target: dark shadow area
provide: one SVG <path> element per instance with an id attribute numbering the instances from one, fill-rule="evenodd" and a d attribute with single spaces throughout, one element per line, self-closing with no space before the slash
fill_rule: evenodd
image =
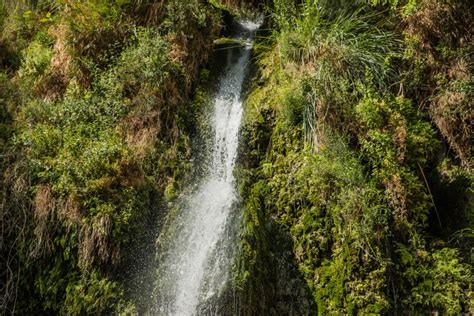
<path id="1" fill-rule="evenodd" d="M 432 237 L 432 247 L 437 248 L 441 248 L 448 246 L 459 248 L 466 261 L 472 261 L 471 254 L 474 244 L 474 239 L 472 235 L 472 225 L 474 221 L 474 195 L 470 188 L 472 180 L 466 172 L 461 172 L 459 168 L 460 162 L 448 151 L 446 143 L 444 151 L 439 154 L 440 159 L 436 163 L 437 168 L 432 167 L 426 175 L 429 187 L 433 198 L 434 206 L 430 211 L 428 219 L 428 232 Z M 442 160 L 448 158 L 449 163 L 443 164 Z"/>

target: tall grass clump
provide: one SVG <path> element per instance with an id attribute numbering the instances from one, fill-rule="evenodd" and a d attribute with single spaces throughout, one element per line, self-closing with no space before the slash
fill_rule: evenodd
<path id="1" fill-rule="evenodd" d="M 305 130 L 306 138 L 311 141 L 315 139 L 314 135 L 320 133 L 325 123 L 340 124 L 346 124 L 353 114 L 350 105 L 357 98 L 356 87 L 361 84 L 375 84 L 378 89 L 386 91 L 395 78 L 395 73 L 390 64 L 390 58 L 398 54 L 400 47 L 399 42 L 393 33 L 385 29 L 382 15 L 372 12 L 367 12 L 363 6 L 356 7 L 347 5 L 340 7 L 322 3 L 307 1 L 302 6 L 301 18 L 295 20 L 294 26 L 283 28 L 277 38 L 277 48 L 281 56 L 283 63 L 296 68 L 298 72 L 304 75 L 309 85 L 306 95 L 305 120 Z"/>
<path id="2" fill-rule="evenodd" d="M 468 222 L 460 223 L 464 218 L 471 218 L 472 183 L 469 179 L 468 149 L 465 136 L 470 129 L 464 122 L 469 115 L 465 108 L 471 76 L 464 52 L 469 49 L 472 36 L 465 22 L 455 25 L 453 17 L 462 16 L 471 21 L 464 1 L 448 4 L 444 1 L 300 1 L 278 0 L 269 8 L 273 30 L 270 37 L 260 41 L 262 54 L 258 54 L 259 76 L 247 102 L 247 127 L 255 131 L 247 142 L 251 149 L 244 162 L 246 167 L 242 177 L 249 190 L 245 196 L 247 217 L 243 257 L 255 259 L 244 273 L 265 277 L 265 273 L 254 269 L 276 264 L 277 251 L 265 243 L 279 238 L 265 236 L 270 231 L 291 237 L 294 260 L 317 306 L 318 314 L 347 314 L 351 315 L 421 313 L 432 311 L 453 315 L 472 312 L 472 260 L 461 251 L 470 247 Z M 444 155 L 452 155 L 452 148 L 458 157 L 458 168 L 447 162 L 438 166 Z M 465 236 L 461 247 L 449 241 L 459 235 Z M 269 223 L 259 230 L 257 224 L 266 221 L 279 226 L 275 230 Z M 454 32 L 440 32 L 446 22 Z M 444 201 L 450 195 L 450 201 L 464 201 L 462 206 Z M 458 177 L 448 179 L 451 172 L 460 172 Z M 452 231 L 461 228 L 460 233 L 449 237 Z M 445 135 L 451 147 L 442 140 L 440 134 Z M 460 216 L 454 220 L 452 211 Z M 254 253 L 262 248 L 260 257 Z"/>

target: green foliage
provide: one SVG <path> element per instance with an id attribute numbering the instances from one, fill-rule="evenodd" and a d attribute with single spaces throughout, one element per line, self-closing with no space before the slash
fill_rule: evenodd
<path id="1" fill-rule="evenodd" d="M 14 98 L 15 94 L 14 86 L 10 82 L 8 76 L 4 73 L 0 71 L 0 150 L 3 150 L 3 146 L 5 142 L 9 139 L 9 135 L 11 130 L 10 126 L 12 118 L 11 115 L 13 111 L 11 107 L 12 103 L 12 99 Z"/>
<path id="2" fill-rule="evenodd" d="M 372 183 L 366 183 L 363 168 L 347 147 L 344 139 L 334 138 L 317 156 L 304 149 L 295 151 L 295 145 L 281 139 L 273 141 L 274 148 L 282 152 L 275 156 L 271 167 L 264 166 L 264 170 L 271 171 L 269 185 L 271 194 L 268 200 L 269 208 L 276 208 L 280 223 L 289 228 L 294 240 L 294 252 L 301 271 L 314 295 L 320 314 L 329 313 L 338 313 L 354 308 L 362 313 L 381 312 L 388 308 L 388 300 L 385 294 L 384 272 L 386 265 L 381 245 L 388 223 L 388 213 L 382 192 Z M 370 280 L 377 274 L 379 278 L 376 284 Z M 368 273 L 367 269 L 380 270 Z"/>
<path id="3" fill-rule="evenodd" d="M 239 293 L 246 292 L 243 309 L 251 315 L 276 310 L 272 303 L 296 300 L 303 311 L 308 288 L 320 314 L 393 314 L 439 312 L 453 315 L 472 312 L 472 265 L 465 263 L 471 250 L 472 192 L 471 106 L 472 94 L 472 6 L 469 1 L 387 0 L 334 1 L 322 0 L 274 0 L 268 15 L 273 32 L 269 38 L 259 38 L 257 60 L 261 74 L 247 104 L 243 167 L 239 169 L 243 208 L 242 254 L 235 271 Z M 182 178 L 190 169 L 189 135 L 199 119 L 196 114 L 205 108 L 206 98 L 198 92 L 192 105 L 186 104 L 221 22 L 214 7 L 205 1 L 67 1 L 3 1 L 0 7 L 0 153 L 2 157 L 0 186 L 3 227 L 0 257 L 8 259 L 7 283 L 6 310 L 18 300 L 17 311 L 21 314 L 41 313 L 88 314 L 135 313 L 134 305 L 124 300 L 124 290 L 116 269 L 126 245 L 142 231 L 150 212 L 152 195 L 172 201 L 179 190 Z M 292 267 L 293 260 L 300 274 L 290 277 L 279 274 L 281 263 Z M 446 190 L 456 206 L 439 207 Z M 447 220 L 456 211 L 460 219 Z M 305 280 L 303 286 L 295 281 L 300 276 Z M 439 151 L 441 142 L 448 150 Z M 439 224 L 431 223 L 435 215 Z"/>
<path id="4" fill-rule="evenodd" d="M 245 206 L 246 210 L 243 221 L 244 225 L 243 239 L 241 252 L 242 256 L 239 261 L 238 271 L 235 274 L 237 288 L 253 292 L 251 293 L 246 293 L 246 297 L 250 298 L 251 301 L 246 304 L 250 311 L 265 310 L 269 301 L 253 301 L 262 294 L 262 284 L 270 282 L 267 271 L 264 267 L 269 255 L 269 246 L 267 243 L 268 238 L 267 225 L 263 211 L 265 208 L 263 201 L 268 189 L 263 180 L 254 185 L 249 193 L 249 197 Z M 270 291 L 267 296 L 271 296 Z"/>
<path id="5" fill-rule="evenodd" d="M 67 25 L 68 31 L 66 35 L 66 39 L 69 43 L 69 52 L 75 60 L 75 62 L 84 75 L 96 69 L 102 70 L 107 68 L 110 63 L 120 52 L 122 47 L 126 46 L 134 26 L 121 9 L 115 2 L 103 1 L 72 1 L 67 5 L 71 7 L 64 11 L 64 21 Z"/>
<path id="6" fill-rule="evenodd" d="M 42 79 L 50 63 L 52 55 L 51 48 L 45 46 L 39 42 L 33 41 L 23 52 L 22 65 L 18 72 L 19 77 L 23 80 L 24 88 L 25 90 L 29 89 Z"/>
<path id="7" fill-rule="evenodd" d="M 472 286 L 473 280 L 472 267 L 461 262 L 457 249 L 445 248 L 430 253 L 426 251 L 417 251 L 416 255 L 411 251 L 402 245 L 398 245 L 397 251 L 400 256 L 400 268 L 403 272 L 403 276 L 411 290 L 403 302 L 408 310 L 425 309 L 437 309 L 448 315 L 457 315 L 461 314 L 463 310 L 472 310 L 472 303 L 468 301 L 472 295 Z"/>
<path id="8" fill-rule="evenodd" d="M 115 80 L 117 84 L 123 85 L 127 94 L 132 96 L 138 92 L 139 88 L 146 89 L 148 85 L 154 85 L 158 86 L 163 84 L 170 74 L 170 62 L 167 56 L 169 50 L 166 41 L 155 32 L 149 29 L 136 29 L 133 41 L 136 41 L 137 45 L 124 50 L 119 59 L 117 66 L 111 72 L 112 78 L 104 78 L 104 80 Z M 99 85 L 99 89 L 107 88 L 107 83 L 100 83 L 106 86 L 104 88 Z"/>
<path id="9" fill-rule="evenodd" d="M 305 107 L 306 101 L 300 84 L 296 83 L 295 86 L 284 87 L 290 90 L 283 92 L 284 98 L 282 101 L 282 115 L 284 116 L 285 120 L 289 126 L 297 126 L 303 123 L 305 115 Z"/>
<path id="10" fill-rule="evenodd" d="M 173 14 L 168 15 L 166 20 L 162 23 L 164 27 L 169 27 L 175 29 L 185 29 L 188 25 L 189 21 L 188 17 L 191 15 L 197 27 L 206 27 L 208 15 L 205 7 L 201 5 L 199 0 L 185 0 L 183 1 L 172 1 L 168 2 L 167 7 L 168 12 L 172 12 Z"/>
<path id="11" fill-rule="evenodd" d="M 423 121 L 419 113 L 416 112 L 410 101 L 402 97 L 394 98 L 396 99 L 387 98 L 386 100 L 368 97 L 361 100 L 356 107 L 356 111 L 361 123 L 366 129 L 366 137 L 362 142 L 363 150 L 367 151 L 367 158 L 371 160 L 374 164 L 381 163 L 386 164 L 385 168 L 396 168 L 397 161 L 405 163 L 410 167 L 415 168 L 416 164 L 425 165 L 429 156 L 437 149 L 437 142 L 434 131 L 429 122 Z"/>
<path id="12" fill-rule="evenodd" d="M 189 172 L 189 136 L 192 120 L 199 108 L 184 106 L 195 85 L 191 84 L 182 85 L 182 81 L 194 82 L 198 70 L 206 60 L 218 28 L 216 11 L 203 1 L 184 1 L 169 1 L 163 6 L 146 1 L 40 1 L 19 4 L 7 16 L 2 9 L 0 48 L 6 47 L 12 50 L 7 56 L 1 48 L 1 68 L 8 67 L 10 77 L 0 77 L 0 106 L 12 108 L 16 122 L 11 150 L 17 159 L 11 166 L 8 183 L 20 183 L 13 192 L 0 193 L 29 197 L 8 202 L 5 207 L 17 210 L 11 219 L 11 223 L 28 223 L 24 226 L 11 224 L 15 234 L 7 235 L 7 244 L 19 243 L 18 252 L 8 259 L 15 263 L 10 282 L 20 278 L 16 296 L 6 297 L 7 308 L 18 299 L 17 310 L 24 314 L 35 312 L 74 314 L 134 313 L 133 304 L 125 301 L 122 280 L 116 268 L 129 255 L 121 250 L 146 230 L 142 228 L 150 221 L 151 199 L 172 196 L 171 188 L 179 190 L 179 179 Z M 18 97 L 12 107 L 11 82 L 19 84 Z M 12 68 L 14 53 L 22 57 L 19 69 Z M 11 120 L 1 112 L 2 146 L 4 121 Z M 172 29 L 165 19 L 172 20 Z"/>
<path id="13" fill-rule="evenodd" d="M 83 92 L 72 82 L 64 100 L 56 103 L 37 101 L 30 102 L 25 108 L 25 119 L 36 128 L 27 129 L 21 137 L 24 144 L 31 148 L 30 155 L 31 167 L 39 182 L 53 182 L 53 190 L 61 194 L 72 193 L 84 196 L 97 193 L 112 186 L 124 165 L 133 166 L 133 156 L 118 133 L 112 129 L 130 110 L 128 97 L 136 95 L 143 90 L 148 91 L 152 86 L 159 87 L 167 77 L 164 41 L 149 31 L 139 31 L 137 33 L 137 44 L 125 49 L 118 60 L 115 67 L 100 75 L 94 89 L 96 93 Z M 25 75 L 31 73 L 25 71 Z"/>
<path id="14" fill-rule="evenodd" d="M 66 298 L 63 306 L 61 312 L 65 314 L 89 314 L 93 313 L 106 314 L 118 311 L 126 305 L 121 299 L 122 291 L 119 285 L 115 282 L 101 276 L 98 271 L 93 271 L 87 280 L 82 279 L 75 283 L 69 283 L 66 289 Z"/>
<path id="15" fill-rule="evenodd" d="M 363 99 L 356 107 L 356 111 L 362 125 L 366 129 L 360 136 L 361 150 L 373 169 L 373 174 L 380 182 L 385 184 L 391 197 L 394 208 L 401 212 L 405 209 L 415 218 L 415 222 L 420 224 L 426 222 L 429 206 L 428 197 L 424 192 L 423 183 L 419 180 L 414 172 L 426 164 L 428 158 L 436 149 L 438 143 L 431 125 L 427 122 L 423 122 L 412 106 L 410 101 L 401 97 L 393 99 L 380 100 L 368 97 Z M 404 225 L 410 225 L 403 219 Z M 405 195 L 401 199 L 400 195 Z"/>
<path id="16" fill-rule="evenodd" d="M 386 89 L 393 74 L 389 61 L 391 56 L 396 55 L 398 50 L 398 41 L 392 33 L 385 30 L 380 16 L 373 14 L 364 13 L 362 7 L 355 10 L 348 3 L 339 7 L 323 2 L 314 4 L 309 2 L 303 6 L 300 18 L 295 20 L 294 24 L 286 26 L 277 36 L 278 50 L 284 64 L 296 64 L 298 71 L 304 73 L 303 90 L 303 96 L 306 100 L 305 113 L 304 117 L 306 138 L 311 140 L 315 134 L 321 134 L 320 126 L 326 123 L 335 125 L 343 123 L 352 115 L 350 110 L 346 105 L 352 96 L 353 87 L 358 81 L 366 84 L 370 82 L 375 84 L 378 88 Z"/>
<path id="17" fill-rule="evenodd" d="M 306 12 L 303 13 L 304 18 L 297 20 L 295 27 L 297 31 L 284 30 L 279 39 L 280 51 L 284 58 L 303 64 L 312 62 L 319 66 L 327 65 L 338 74 L 346 74 L 351 81 L 364 77 L 368 68 L 379 84 L 382 82 L 386 74 L 385 63 L 388 54 L 394 52 L 396 40 L 392 33 L 383 30 L 383 24 L 379 21 L 377 16 L 364 14 L 362 10 L 351 11 L 343 7 L 339 9 L 330 6 L 312 5 L 306 7 Z M 324 71 L 316 67 L 317 72 Z M 320 78 L 324 79 L 322 73 Z"/>
<path id="18" fill-rule="evenodd" d="M 271 140 L 249 153 L 254 160 L 243 177 L 254 181 L 245 184 L 250 191 L 242 196 L 249 207 L 243 208 L 246 215 L 265 213 L 264 221 L 273 221 L 292 236 L 294 261 L 311 292 L 320 314 L 383 314 L 424 313 L 436 310 L 449 315 L 472 311 L 472 267 L 461 260 L 460 251 L 470 251 L 469 229 L 458 230 L 461 237 L 447 247 L 435 227 L 448 231 L 456 229 L 446 217 L 452 216 L 450 206 L 443 210 L 437 205 L 443 188 L 434 185 L 432 173 L 437 164 L 442 142 L 434 127 L 436 125 L 452 144 L 466 144 L 453 127 L 460 126 L 466 131 L 464 102 L 469 94 L 470 68 L 462 61 L 467 59 L 453 43 L 466 35 L 465 30 L 456 28 L 457 40 L 444 38 L 441 22 L 464 12 L 461 5 L 446 5 L 442 2 L 405 1 L 307 1 L 295 6 L 293 1 L 276 1 L 271 12 L 276 29 L 270 40 L 262 41 L 263 49 L 259 57 L 260 76 L 247 102 L 246 127 L 257 130 L 270 125 Z M 461 177 L 457 168 L 450 167 L 437 172 L 457 183 L 451 190 L 459 190 L 460 216 L 471 216 L 465 194 L 473 184 L 468 179 L 469 167 L 465 167 Z M 426 79 L 429 71 L 443 69 L 442 64 L 430 65 L 438 58 L 458 58 L 450 72 L 431 81 Z M 433 98 L 426 91 L 443 91 L 436 107 L 447 115 L 441 120 L 427 110 L 425 103 Z M 263 247 L 259 256 L 258 247 L 244 247 L 243 255 L 265 261 L 274 250 Z M 409 23 L 403 43 L 401 31 L 391 23 L 403 19 Z M 247 143 L 259 144 L 267 138 L 257 131 Z M 426 44 L 434 38 L 444 39 L 435 52 Z M 265 229 L 253 226 L 253 235 L 268 239 Z M 464 91 L 454 89 L 455 82 L 462 82 Z M 266 122 L 266 112 L 273 113 L 271 123 Z M 423 51 L 429 52 L 433 58 L 427 58 Z M 426 246 L 430 240 L 434 248 Z"/>
<path id="19" fill-rule="evenodd" d="M 404 14 L 409 14 L 415 10 L 417 6 L 420 2 L 420 0 L 368 0 L 364 1 L 374 6 L 388 6 L 393 9 L 401 8 Z"/>

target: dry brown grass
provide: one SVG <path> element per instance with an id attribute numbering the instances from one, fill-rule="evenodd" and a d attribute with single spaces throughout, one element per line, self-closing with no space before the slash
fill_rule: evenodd
<path id="1" fill-rule="evenodd" d="M 120 251 L 118 246 L 111 242 L 111 236 L 113 225 L 113 221 L 110 215 L 104 214 L 93 219 L 91 223 L 82 225 L 79 236 L 79 265 L 85 273 L 87 272 L 94 262 L 98 259 L 98 263 L 103 265 L 109 263 L 114 264 L 118 263 Z"/>
<path id="2" fill-rule="evenodd" d="M 472 172 L 472 162 L 474 130 L 473 124 L 474 120 L 474 112 L 473 101 L 468 98 L 465 92 L 457 92 L 448 90 L 435 99 L 431 106 L 430 110 L 431 116 L 442 134 L 453 149 L 464 166 Z"/>
<path id="3" fill-rule="evenodd" d="M 29 219 L 31 218 L 31 210 L 29 206 L 32 202 L 29 195 L 29 180 L 27 174 L 27 164 L 17 155 L 10 149 L 4 148 L 0 148 L 2 157 L 0 160 L 0 272 L 0 310 L 7 314 L 9 313 L 14 314 L 18 294 L 19 280 L 23 272 L 19 262 L 20 256 L 26 253 L 26 246 L 25 239 L 28 234 Z"/>
<path id="4" fill-rule="evenodd" d="M 63 217 L 70 221 L 72 223 L 79 224 L 82 216 L 81 206 L 79 201 L 77 197 L 75 195 L 71 194 L 70 194 L 64 204 L 64 206 L 62 209 Z"/>
<path id="5" fill-rule="evenodd" d="M 35 229 L 34 227 L 35 241 L 30 253 L 31 258 L 36 258 L 50 254 L 55 250 L 52 237 L 57 225 L 65 225 L 68 227 L 76 227 L 79 232 L 79 264 L 85 273 L 95 262 L 101 265 L 112 264 L 116 264 L 119 260 L 119 247 L 115 244 L 111 242 L 112 238 L 113 219 L 110 215 L 104 214 L 94 218 L 89 222 L 82 222 L 83 215 L 79 199 L 75 196 L 71 194 L 66 198 L 61 198 L 55 197 L 51 187 L 47 184 L 39 185 L 33 202 L 35 214 Z M 124 164 L 121 169 L 128 173 L 121 176 L 131 182 L 134 177 L 136 182 L 144 182 L 143 177 L 139 169 L 130 167 L 130 165 Z M 112 178 L 113 182 L 117 182 L 119 178 Z M 137 183 L 128 183 L 134 185 L 140 185 Z"/>
<path id="6" fill-rule="evenodd" d="M 406 152 L 406 148 L 407 130 L 405 124 L 403 124 L 395 127 L 394 138 L 394 142 L 395 142 L 398 153 L 397 160 L 402 163 L 405 159 Z"/>
<path id="7" fill-rule="evenodd" d="M 68 27 L 65 22 L 63 22 L 55 26 L 50 27 L 48 32 L 51 37 L 55 39 L 55 43 L 52 49 L 52 55 L 50 63 L 44 74 L 40 80 L 36 82 L 33 88 L 37 96 L 48 101 L 55 101 L 60 99 L 63 95 L 67 87 L 72 76 L 71 74 L 72 70 L 72 61 L 73 59 L 68 50 L 67 42 L 68 32 Z"/>
<path id="8" fill-rule="evenodd" d="M 51 211 L 55 208 L 55 206 L 51 192 L 50 186 L 46 184 L 39 185 L 35 196 L 34 203 L 35 215 L 37 219 L 42 219 L 46 218 Z"/>
<path id="9" fill-rule="evenodd" d="M 457 82 L 472 82 L 472 69 L 468 66 L 474 63 L 472 52 L 474 48 L 474 6 L 467 1 L 459 1 L 443 4 L 436 1 L 425 0 L 422 4 L 421 9 L 406 19 L 405 32 L 418 40 L 418 47 L 414 54 L 427 61 L 426 84 L 428 88 L 421 97 L 420 103 L 424 104 L 428 100 L 430 115 L 444 138 L 460 160 L 462 165 L 469 171 L 473 171 L 472 161 L 473 147 L 473 131 L 474 112 L 473 101 L 466 92 L 454 87 Z M 444 54 L 440 48 L 441 47 L 457 53 L 453 56 Z M 440 77 L 445 79 L 445 83 L 441 84 L 437 81 Z M 472 54 L 460 54 L 461 51 L 470 51 Z"/>
<path id="10" fill-rule="evenodd" d="M 42 184 L 38 186 L 33 203 L 35 219 L 35 224 L 34 233 L 36 238 L 35 240 L 34 247 L 29 254 L 33 258 L 37 258 L 45 254 L 50 253 L 53 249 L 53 245 L 48 225 L 48 216 L 53 213 L 56 208 L 56 202 L 53 197 L 50 186 L 47 184 Z"/>
<path id="11" fill-rule="evenodd" d="M 208 60 L 209 54 L 211 52 L 212 42 L 210 39 L 214 37 L 204 33 L 198 32 L 193 32 L 193 34 L 186 34 L 173 32 L 167 35 L 167 40 L 171 43 L 170 59 L 177 64 L 183 66 L 184 70 L 183 73 L 185 74 L 184 81 L 180 83 L 188 94 L 195 86 L 195 77 L 196 79 L 201 65 Z M 213 30 L 210 30 L 210 33 L 217 34 L 220 29 L 220 25 L 216 25 Z M 188 53 L 192 51 L 192 55 Z"/>
<path id="12" fill-rule="evenodd" d="M 158 105 L 155 109 L 147 110 L 141 108 L 137 108 L 131 111 L 122 122 L 120 126 L 120 133 L 123 135 L 126 142 L 133 151 L 136 158 L 141 161 L 152 148 L 154 145 L 161 130 L 160 114 L 161 110 Z"/>
<path id="13" fill-rule="evenodd" d="M 160 0 L 156 1 L 148 0 L 134 0 L 130 8 L 131 15 L 142 23 L 148 25 L 159 25 L 164 17 L 165 11 L 165 5 L 168 0 Z"/>
<path id="14" fill-rule="evenodd" d="M 394 174 L 389 179 L 384 182 L 388 195 L 390 198 L 390 205 L 394 210 L 394 219 L 398 226 L 400 231 L 404 231 L 404 225 L 409 225 L 407 205 L 407 194 L 405 185 L 402 182 L 402 180 L 399 174 Z"/>
<path id="15" fill-rule="evenodd" d="M 405 32 L 416 37 L 420 40 L 421 48 L 427 52 L 434 53 L 437 44 L 442 40 L 452 47 L 468 44 L 469 39 L 472 37 L 472 25 L 473 18 L 472 5 L 466 4 L 468 1 L 457 1 L 451 4 L 447 3 L 443 4 L 437 1 L 425 0 L 422 4 L 420 9 L 413 14 L 406 18 L 405 23 L 406 23 Z M 432 53 L 430 57 L 434 58 Z"/>
<path id="16" fill-rule="evenodd" d="M 140 163 L 136 161 L 128 160 L 123 160 L 120 164 L 120 169 L 118 177 L 118 181 L 122 184 L 128 187 L 139 187 L 145 185 L 146 181 L 145 180 L 145 176 L 143 171 L 140 167 Z"/>
<path id="17" fill-rule="evenodd" d="M 80 220 L 82 216 L 80 203 L 76 197 L 70 194 L 67 198 L 61 198 L 55 197 L 50 185 L 48 184 L 40 184 L 37 188 L 33 202 L 34 217 L 35 217 L 34 226 L 35 224 L 34 233 L 36 238 L 35 241 L 34 246 L 30 253 L 30 257 L 37 258 L 43 255 L 51 253 L 54 249 L 53 243 L 51 235 L 54 227 L 51 222 L 59 222 L 68 226 L 80 224 Z"/>
<path id="18" fill-rule="evenodd" d="M 44 89 L 45 99 L 50 100 L 55 100 L 61 97 L 69 83 L 71 75 L 72 57 L 69 53 L 67 48 L 66 41 L 68 34 L 68 27 L 64 24 L 59 24 L 58 26 L 51 29 L 50 34 L 56 37 L 56 41 L 53 47 L 51 63 L 50 62 L 49 74 L 44 85 Z"/>

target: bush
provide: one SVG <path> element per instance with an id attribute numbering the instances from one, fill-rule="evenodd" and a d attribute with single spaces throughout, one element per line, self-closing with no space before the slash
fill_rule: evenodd
<path id="1" fill-rule="evenodd" d="M 463 162 L 464 176 L 455 176 L 457 168 L 441 171 L 452 181 L 460 181 L 454 188 L 433 186 L 433 170 L 440 161 L 442 142 L 434 127 L 435 123 L 461 159 L 468 156 L 465 144 L 465 102 L 469 93 L 469 71 L 461 48 L 468 49 L 463 39 L 471 38 L 469 29 L 451 24 L 455 15 L 469 19 L 464 1 L 454 3 L 418 1 L 302 1 L 299 5 L 284 0 L 275 1 L 271 13 L 277 28 L 270 39 L 262 40 L 264 52 L 258 56 L 261 75 L 247 101 L 246 124 L 256 130 L 249 144 L 258 144 L 249 155 L 255 159 L 243 176 L 249 191 L 244 195 L 246 216 L 266 214 L 259 222 L 273 221 L 292 236 L 295 261 L 317 304 L 319 314 L 348 314 L 423 313 L 436 310 L 449 314 L 470 312 L 472 268 L 462 262 L 458 249 L 470 249 L 469 229 L 460 231 L 462 242 L 446 242 L 456 225 L 446 218 L 452 216 L 454 207 L 464 214 L 459 218 L 471 217 L 466 195 L 472 183 L 468 179 L 469 163 Z M 264 261 L 259 266 L 271 265 L 271 249 L 262 246 L 262 253 L 252 253 L 257 247 L 244 241 L 244 255 Z M 467 208 L 445 202 L 441 211 L 439 200 L 454 190 L 460 190 L 456 199 Z M 265 245 L 268 230 L 252 225 L 260 245 Z M 426 105 L 439 92 L 435 102 L 428 113 Z M 452 31 L 440 32 L 445 27 L 441 21 L 450 23 Z M 441 60 L 452 59 L 453 63 L 445 67 Z M 406 30 L 404 42 L 400 27 Z M 449 243 L 454 248 L 438 247 Z M 403 20 L 409 25 L 393 23 Z M 446 233 L 441 236 L 435 227 Z M 425 246 L 431 241 L 434 249 Z M 269 133 L 272 140 L 264 142 Z M 439 73 L 435 79 L 429 73 Z"/>
<path id="2" fill-rule="evenodd" d="M 40 1 L 23 5 L 3 20 L 2 10 L 0 48 L 5 44 L 23 52 L 19 71 L 11 70 L 11 77 L 22 86 L 15 104 L 15 133 L 13 150 L 16 158 L 9 171 L 9 183 L 17 183 L 4 193 L 22 197 L 8 201 L 6 208 L 15 210 L 15 221 L 28 223 L 25 227 L 13 227 L 17 236 L 9 235 L 13 243 L 20 241 L 19 252 L 14 257 L 17 270 L 8 275 L 8 283 L 17 278 L 16 271 L 21 271 L 17 309 L 24 314 L 41 311 L 45 313 L 99 314 L 135 310 L 124 299 L 122 280 L 117 274 L 121 261 L 131 255 L 121 250 L 139 235 L 145 233 L 150 217 L 152 196 L 160 200 L 167 186 L 179 189 L 179 179 L 190 171 L 189 131 L 193 128 L 184 125 L 199 109 L 184 106 L 195 86 L 198 70 L 206 61 L 214 38 L 219 28 L 217 15 L 213 8 L 202 1 L 191 0 L 186 2 L 170 1 L 161 6 L 147 2 L 109 1 L 68 1 L 62 2 Z M 5 304 L 14 304 L 16 296 L 12 295 Z M 0 91 L 0 104 L 3 108 L 3 95 L 7 89 Z M 152 10 L 139 18 L 137 13 Z M 0 79 L 0 88 L 4 86 L 3 75 Z M 165 18 L 172 21 L 172 28 Z"/>
<path id="3" fill-rule="evenodd" d="M 398 245 L 397 251 L 400 256 L 400 269 L 406 282 L 407 290 L 410 291 L 402 303 L 405 305 L 406 310 L 417 310 L 436 309 L 448 315 L 458 315 L 466 311 L 471 311 L 473 307 L 470 298 L 472 294 L 471 286 L 473 281 L 472 271 L 472 267 L 461 262 L 457 249 L 445 248 L 430 253 L 426 251 L 417 251 L 416 254 L 402 245 Z"/>
<path id="4" fill-rule="evenodd" d="M 33 41 L 23 52 L 22 65 L 18 72 L 18 77 L 22 80 L 23 88 L 25 92 L 31 91 L 31 87 L 39 83 L 43 78 L 49 65 L 51 60 L 52 54 L 51 48 L 45 47 L 41 42 Z"/>

